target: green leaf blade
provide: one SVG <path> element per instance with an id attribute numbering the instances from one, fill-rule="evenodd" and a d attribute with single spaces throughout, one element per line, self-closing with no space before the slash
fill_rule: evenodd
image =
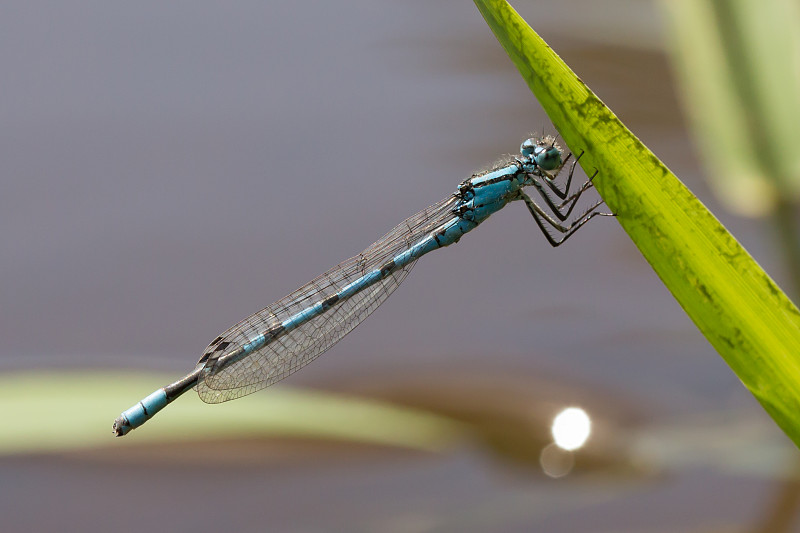
<path id="1" fill-rule="evenodd" d="M 449 449 L 462 439 L 462 427 L 451 419 L 421 410 L 397 406 L 382 401 L 287 387 L 277 388 L 267 395 L 252 395 L 229 406 L 222 404 L 211 407 L 189 394 L 175 402 L 142 428 L 121 439 L 112 435 L 111 422 L 122 406 L 130 405 L 146 391 L 151 391 L 170 381 L 173 376 L 136 374 L 131 372 L 31 372 L 10 373 L 0 376 L 0 410 L 13 415 L 6 418 L 0 436 L 0 457 L 17 454 L 55 453 L 146 444 L 160 444 L 209 440 L 285 437 L 338 441 L 432 452 Z"/>
<path id="2" fill-rule="evenodd" d="M 764 0 L 754 11 L 754 3 L 744 0 L 662 0 L 660 4 L 665 15 L 673 62 L 689 120 L 694 126 L 698 143 L 702 146 L 709 180 L 718 196 L 734 211 L 751 216 L 767 214 L 775 209 L 777 203 L 797 203 L 800 198 L 800 152 L 796 148 L 796 140 L 800 135 L 800 108 L 797 104 L 800 90 L 800 7 L 795 0 Z"/>
<path id="3" fill-rule="evenodd" d="M 643 143 L 642 144 L 504 0 L 474 0 L 477 6 L 566 143 L 574 153 L 585 151 L 580 163 L 589 174 L 600 171 L 594 183 L 618 221 L 692 320 L 782 429 L 800 446 L 800 312 L 748 253 L 713 215 Z"/>

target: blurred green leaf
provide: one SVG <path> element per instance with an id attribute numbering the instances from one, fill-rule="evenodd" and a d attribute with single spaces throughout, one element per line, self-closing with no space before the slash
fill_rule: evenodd
<path id="1" fill-rule="evenodd" d="M 795 202 L 800 198 L 800 150 L 796 147 L 800 134 L 800 7 L 796 0 L 765 0 L 756 4 L 748 0 L 662 0 L 661 4 L 666 15 L 673 52 L 672 57 L 688 116 L 695 129 L 711 183 L 719 197 L 733 210 L 741 214 L 758 215 L 772 211 L 778 199 Z"/>
<path id="2" fill-rule="evenodd" d="M 577 153 L 586 150 L 580 164 L 590 173 L 597 169 L 596 187 L 624 229 L 692 320 L 783 430 L 800 446 L 800 312 L 746 251 L 706 208 L 647 147 L 642 144 L 504 0 L 474 0 L 484 17 L 570 149 Z"/>
<path id="3" fill-rule="evenodd" d="M 5 415 L 0 437 L 0 454 L 67 451 L 104 446 L 129 446 L 138 444 L 255 437 L 284 436 L 340 440 L 429 451 L 437 451 L 452 445 L 460 434 L 460 426 L 445 418 L 376 401 L 282 387 L 274 388 L 267 394 L 252 395 L 235 403 L 210 406 L 189 395 L 175 402 L 147 424 L 147 431 L 135 431 L 123 439 L 112 437 L 111 423 L 119 413 L 142 397 L 145 392 L 157 389 L 170 381 L 169 377 L 161 375 L 133 375 L 129 373 L 52 373 L 29 372 L 0 375 L 0 409 Z"/>

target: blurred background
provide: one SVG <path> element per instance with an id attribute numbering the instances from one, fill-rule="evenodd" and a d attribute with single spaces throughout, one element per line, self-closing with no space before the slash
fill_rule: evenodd
<path id="1" fill-rule="evenodd" d="M 552 126 L 471 2 L 137 2 L 11 2 L 0 5 L 0 184 L 0 407 L 0 513 L 3 531 L 374 531 L 389 532 L 522 531 L 667 532 L 798 531 L 796 463 L 800 455 L 696 329 L 613 219 L 596 220 L 559 249 L 550 249 L 523 205 L 511 205 L 455 246 L 425 257 L 387 304 L 318 361 L 271 389 L 231 403 L 207 407 L 191 392 L 124 440 L 111 437 L 112 419 L 145 395 L 191 370 L 206 344 L 222 331 L 368 246 L 401 220 L 452 193 L 460 181 L 516 149 L 524 138 Z M 666 23 L 658 5 L 644 0 L 516 2 L 515 7 L 616 114 L 700 197 L 788 293 L 792 277 L 770 220 L 732 215 L 705 182 L 704 155 L 692 142 L 666 51 Z"/>

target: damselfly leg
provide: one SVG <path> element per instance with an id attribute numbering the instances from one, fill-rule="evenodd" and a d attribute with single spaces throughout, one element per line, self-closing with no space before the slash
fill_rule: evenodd
<path id="1" fill-rule="evenodd" d="M 595 171 L 581 187 L 578 191 L 569 196 L 569 190 L 575 167 L 583 152 L 572 163 L 566 185 L 563 190 L 559 190 L 548 176 L 544 176 L 543 180 L 564 201 L 559 204 L 555 204 L 546 192 L 540 182 L 534 179 L 533 184 L 551 212 L 546 211 L 529 197 L 524 191 L 520 191 L 520 195 L 539 228 L 553 248 L 559 246 L 590 220 L 596 216 L 615 216 L 611 213 L 596 211 L 604 201 L 600 200 L 591 206 L 582 214 L 569 224 L 562 224 L 570 215 L 574 209 L 582 193 L 592 187 L 592 182 L 599 171 Z M 548 230 L 548 225 L 564 235 L 559 239 L 554 238 Z M 562 211 L 566 205 L 566 211 Z M 569 159 L 569 155 L 565 160 Z"/>
<path id="2" fill-rule="evenodd" d="M 578 191 L 567 197 L 570 191 L 571 182 L 577 164 L 580 158 L 583 154 L 583 151 L 571 165 L 567 180 L 563 190 L 559 190 L 552 177 L 546 174 L 541 177 L 545 182 L 563 201 L 556 205 L 545 190 L 541 183 L 535 178 L 532 183 L 555 217 L 563 222 L 570 216 L 582 193 L 592 186 L 592 181 L 597 173 L 590 177 L 581 187 Z M 572 154 L 569 154 L 561 168 L 565 165 Z M 567 206 L 566 212 L 562 211 Z"/>

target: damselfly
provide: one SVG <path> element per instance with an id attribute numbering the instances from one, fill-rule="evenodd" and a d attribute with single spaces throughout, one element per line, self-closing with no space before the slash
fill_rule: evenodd
<path id="1" fill-rule="evenodd" d="M 570 196 L 570 186 L 578 157 L 572 162 L 563 190 L 553 180 L 572 156 L 562 157 L 563 153 L 552 136 L 526 139 L 522 144 L 519 155 L 486 172 L 480 173 L 462 182 L 454 194 L 407 219 L 361 253 L 347 260 L 270 306 L 240 322 L 212 341 L 191 373 L 179 380 L 156 391 L 120 415 L 113 424 L 113 432 L 119 437 L 141 425 L 186 391 L 194 387 L 204 402 L 217 403 L 241 397 L 273 384 L 300 369 L 330 348 L 372 313 L 402 282 L 420 257 L 432 251 L 452 244 L 510 202 L 522 200 L 550 244 L 557 247 L 595 216 L 608 214 L 597 210 L 602 201 L 597 202 L 570 223 L 566 223 L 582 193 L 591 187 L 594 175 Z M 534 186 L 546 206 L 546 210 L 530 198 L 523 189 Z M 547 225 L 561 233 L 561 239 L 556 239 L 548 232 Z"/>

